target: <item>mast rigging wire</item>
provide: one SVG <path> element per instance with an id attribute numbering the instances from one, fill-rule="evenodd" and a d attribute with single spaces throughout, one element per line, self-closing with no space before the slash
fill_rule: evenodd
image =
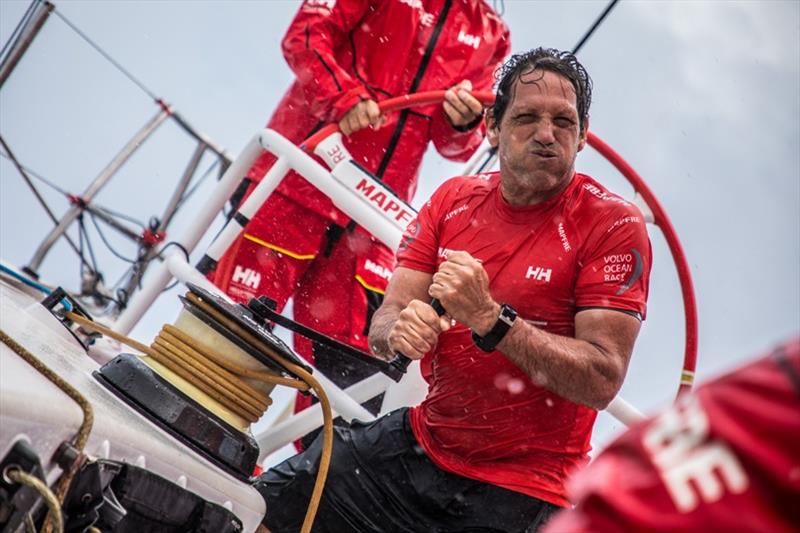
<path id="1" fill-rule="evenodd" d="M 115 217 L 129 222 L 137 226 L 143 230 L 146 228 L 146 225 L 142 222 L 129 215 L 116 211 L 104 206 L 99 205 L 93 202 L 92 203 L 92 207 L 97 211 L 111 218 Z"/>
<path id="2" fill-rule="evenodd" d="M 74 24 L 61 13 L 60 9 L 56 8 L 53 12 L 93 48 L 99 53 L 132 82 L 136 85 L 152 99 L 158 103 L 162 102 L 154 93 L 113 58 L 102 48 L 91 39 Z"/>
<path id="3" fill-rule="evenodd" d="M 197 181 L 193 184 L 191 188 L 184 192 L 184 193 L 176 205 L 175 208 L 176 211 L 196 192 L 199 187 L 211 174 L 214 169 L 219 166 L 220 162 L 220 158 L 215 158 L 214 162 L 210 165 Z"/>
<path id="4" fill-rule="evenodd" d="M 92 207 L 96 210 L 105 214 L 111 217 L 115 217 L 129 222 L 143 229 L 147 226 L 143 222 L 129 215 L 99 204 L 95 201 L 92 201 Z M 73 194 L 58 186 L 51 180 L 49 180 L 26 166 L 20 164 L 20 167 L 26 172 L 28 176 L 32 177 L 40 181 L 68 199 L 72 198 Z M 0 156 L 7 159 L 13 163 L 15 161 L 5 153 L 0 152 Z M 59 221 L 53 220 L 57 223 Z"/>
<path id="5" fill-rule="evenodd" d="M 0 51 L 0 62 L 4 62 L 7 51 L 9 51 L 12 43 L 16 43 L 25 28 L 33 16 L 37 5 L 41 3 L 41 0 L 33 0 L 20 20 L 13 32 Z"/>
<path id="6" fill-rule="evenodd" d="M 572 51 L 575 56 L 605 19 L 618 2 L 620 0 L 611 0 L 604 10 L 595 21 L 591 27 L 587 31 L 581 39 L 575 46 Z"/>
<path id="7" fill-rule="evenodd" d="M 84 241 L 88 250 L 92 265 L 89 270 L 94 274 L 99 274 L 97 263 L 91 243 L 87 232 L 85 226 L 83 215 L 83 213 L 80 213 L 77 218 L 79 231 L 79 241 L 81 253 L 83 253 L 84 245 Z"/>
<path id="8" fill-rule="evenodd" d="M 54 224 L 58 224 L 58 220 L 30 178 L 35 178 L 69 199 L 72 194 L 31 169 L 19 163 L 2 137 L 0 135 L 0 141 L 6 153 L 0 152 L 0 156 L 4 157 L 16 165 L 20 173 Z M 90 236 L 83 223 L 79 220 L 79 232 L 81 239 L 81 245 L 77 247 L 67 234 L 63 234 L 82 262 L 82 266 L 89 269 L 93 274 L 99 273 L 90 241 Z M 89 216 L 100 238 L 111 253 L 119 259 L 134 266 L 144 263 L 141 259 L 134 260 L 125 257 L 113 247 L 100 227 L 96 216 L 89 211 Z M 177 210 L 190 198 L 220 164 L 220 158 L 215 158 L 213 162 L 191 188 L 184 193 L 176 207 Z M 97 204 L 93 202 L 94 209 L 114 217 L 133 223 L 143 229 L 146 227 L 144 223 L 128 215 Z M 91 256 L 93 266 L 86 261 L 83 255 L 84 241 Z M 130 273 L 130 267 L 117 282 L 114 287 L 118 286 Z M 184 248 L 184 255 L 188 256 Z M 179 243 L 168 243 L 168 245 Z M 157 257 L 161 257 L 160 253 Z"/>
<path id="9" fill-rule="evenodd" d="M 128 263 L 133 264 L 137 262 L 136 260 L 127 258 L 125 257 L 114 249 L 101 229 L 96 217 L 93 213 L 89 212 L 89 217 L 95 227 L 96 230 L 101 239 L 111 253 L 119 259 L 123 261 Z M 88 240 L 88 234 L 87 237 Z"/>
<path id="10" fill-rule="evenodd" d="M 33 177 L 42 182 L 63 195 L 68 197 L 70 193 L 67 191 L 59 187 L 53 182 L 45 178 L 40 174 L 31 169 L 31 168 L 21 164 L 18 166 L 23 169 L 28 175 Z M 0 156 L 12 162 L 16 161 L 11 157 L 5 153 L 0 152 Z M 8 150 L 5 145 L 4 143 L 4 148 Z"/>
<path id="11" fill-rule="evenodd" d="M 7 154 L 1 154 L 11 161 L 17 169 L 34 194 L 53 223 L 57 226 L 59 221 L 47 204 L 23 167 L 13 153 L 1 134 L 0 136 L 0 143 Z M 81 262 L 81 267 L 88 267 L 91 271 L 91 267 L 87 262 L 78 247 L 68 234 L 64 233 L 64 237 L 72 249 L 78 256 Z"/>
<path id="12" fill-rule="evenodd" d="M 192 136 L 202 140 L 202 136 L 198 134 L 160 98 L 141 81 L 125 68 L 62 13 L 48 2 L 41 0 L 33 0 L 11 36 L 5 44 L 0 55 L 0 59 L 14 45 L 25 32 L 28 25 L 35 15 L 38 8 L 43 5 L 50 7 L 63 22 L 174 119 Z M 99 272 L 88 232 L 81 213 L 79 224 L 80 245 L 76 246 L 67 233 L 63 234 L 75 253 L 80 257 L 82 274 L 88 269 L 95 277 L 103 275 Z M 68 198 L 73 203 L 77 197 L 57 186 L 52 182 L 22 166 L 14 157 L 7 145 L 2 143 L 9 155 L 0 154 L 13 162 L 53 222 L 58 226 L 59 222 L 24 170 Z M 94 212 L 88 210 L 92 221 L 101 239 L 112 254 L 121 260 L 130 264 L 129 273 L 132 269 L 143 268 L 148 263 L 140 240 L 136 261 L 124 257 L 112 247 L 99 225 Z M 218 156 L 212 164 L 192 187 L 183 193 L 174 209 L 179 209 L 198 189 L 214 169 L 221 165 L 221 159 L 226 157 L 223 151 L 207 143 L 207 145 Z M 92 204 L 101 219 L 105 216 L 126 220 L 137 225 L 145 232 L 146 226 L 133 218 L 107 208 Z M 83 255 L 84 245 L 91 255 L 91 266 Z"/>

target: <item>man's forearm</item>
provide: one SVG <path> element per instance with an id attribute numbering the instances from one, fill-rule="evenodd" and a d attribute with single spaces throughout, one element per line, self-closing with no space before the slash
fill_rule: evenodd
<path id="1" fill-rule="evenodd" d="M 604 409 L 617 393 L 625 374 L 627 359 L 621 359 L 609 353 L 599 346 L 586 341 L 548 333 L 519 319 L 497 347 L 504 355 L 527 373 L 535 383 L 571 401 L 597 409 Z"/>

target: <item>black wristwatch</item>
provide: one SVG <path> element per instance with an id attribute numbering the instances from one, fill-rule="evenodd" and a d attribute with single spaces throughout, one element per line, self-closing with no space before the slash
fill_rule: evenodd
<path id="1" fill-rule="evenodd" d="M 486 352 L 492 352 L 510 329 L 517 318 L 518 314 L 515 309 L 506 304 L 501 304 L 501 309 L 497 320 L 489 332 L 485 336 L 480 336 L 473 331 L 472 338 L 477 347 Z"/>

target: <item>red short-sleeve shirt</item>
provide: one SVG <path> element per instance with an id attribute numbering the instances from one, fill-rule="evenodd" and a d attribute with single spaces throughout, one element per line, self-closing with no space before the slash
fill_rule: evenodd
<path id="1" fill-rule="evenodd" d="M 498 173 L 455 178 L 442 185 L 409 226 L 397 254 L 399 266 L 433 274 L 450 251 L 463 250 L 482 261 L 490 280 L 490 289 L 494 300 L 514 306 L 521 318 L 549 332 L 566 336 L 574 336 L 574 316 L 580 309 L 598 307 L 614 309 L 645 317 L 651 250 L 643 216 L 635 206 L 610 193 L 591 177 L 577 173 L 565 191 L 544 203 L 525 207 L 510 206 L 501 196 Z M 426 400 L 411 412 L 414 433 L 431 459 L 443 469 L 520 492 L 560 505 L 567 505 L 563 482 L 570 470 L 586 461 L 596 410 L 569 401 L 536 384 L 521 370 L 499 352 L 485 354 L 472 343 L 470 330 L 459 324 L 440 336 L 436 349 L 422 360 L 422 372 L 430 387 Z"/>

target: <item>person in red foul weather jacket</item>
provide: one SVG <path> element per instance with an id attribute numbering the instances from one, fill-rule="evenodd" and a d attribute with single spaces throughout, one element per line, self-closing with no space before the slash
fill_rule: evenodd
<path id="1" fill-rule="evenodd" d="M 591 465 L 577 475 L 570 485 L 576 508 L 557 515 L 547 529 L 547 533 L 574 532 L 673 532 L 735 531 L 740 532 L 795 532 L 800 524 L 800 345 L 800 336 L 777 346 L 771 353 L 707 383 L 659 415 L 634 426 L 606 448 Z"/>
<path id="2" fill-rule="evenodd" d="M 469 92 L 491 90 L 494 71 L 510 50 L 509 29 L 483 0 L 304 0 L 282 41 L 283 54 L 296 77 L 266 125 L 298 144 L 328 123 L 338 123 L 353 159 L 409 202 L 415 193 L 421 161 L 430 141 L 444 158 L 466 162 L 484 138 L 483 108 Z M 289 173 L 219 262 L 212 281 L 239 303 L 264 294 L 276 301 L 279 311 L 293 295 L 295 320 L 367 352 L 367 333 L 372 312 L 379 306 L 394 264 L 394 253 L 348 219 L 331 201 L 297 174 Z M 364 378 L 372 372 L 337 360 L 297 335 L 294 348 L 343 388 Z M 401 95 L 448 88 L 444 102 L 381 116 L 377 102 Z M 276 160 L 272 154 L 264 153 L 247 173 L 251 190 Z M 299 397 L 301 409 L 309 398 Z M 375 401 L 367 407 L 377 412 Z"/>

